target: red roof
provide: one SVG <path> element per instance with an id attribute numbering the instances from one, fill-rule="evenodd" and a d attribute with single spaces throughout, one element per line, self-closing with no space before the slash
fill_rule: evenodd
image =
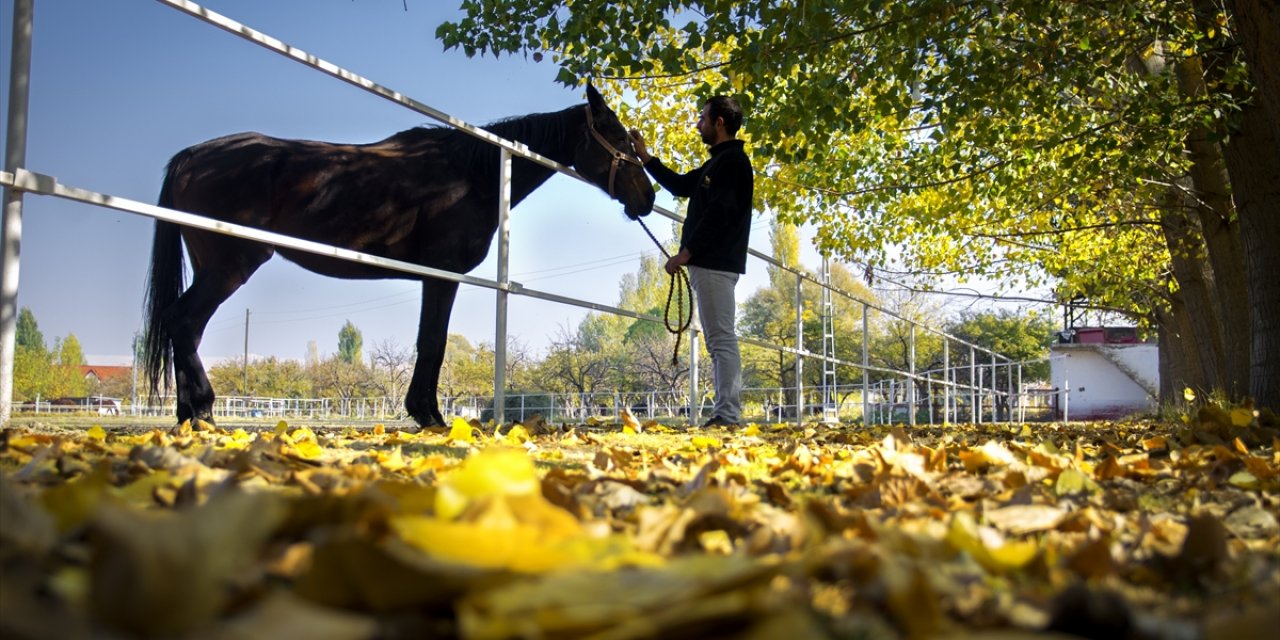
<path id="1" fill-rule="evenodd" d="M 132 366 L 83 365 L 80 367 L 82 375 L 87 378 L 91 375 L 101 381 L 121 377 L 128 377 L 132 375 Z"/>

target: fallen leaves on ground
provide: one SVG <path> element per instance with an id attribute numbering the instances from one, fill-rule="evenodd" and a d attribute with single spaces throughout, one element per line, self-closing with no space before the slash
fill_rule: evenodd
<path id="1" fill-rule="evenodd" d="M 0 437 L 0 630 L 3 637 L 376 638 L 825 638 L 1026 637 L 1223 638 L 1262 636 L 1280 625 L 1280 443 L 1274 430 L 1228 412 L 1202 412 L 1184 424 L 1118 423 L 897 427 L 750 425 L 745 428 L 683 431 L 626 415 L 612 425 L 551 426 L 539 419 L 497 430 L 459 419 L 444 429 L 419 432 L 293 427 L 285 423 L 258 433 L 203 424 L 142 432 L 106 429 L 8 429 Z"/>

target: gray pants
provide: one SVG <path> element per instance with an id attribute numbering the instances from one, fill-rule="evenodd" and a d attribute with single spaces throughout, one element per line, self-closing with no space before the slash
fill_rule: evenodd
<path id="1" fill-rule="evenodd" d="M 715 395 L 713 414 L 728 422 L 741 423 L 741 394 L 742 386 L 740 353 L 735 330 L 736 308 L 735 289 L 740 273 L 707 269 L 690 265 L 688 269 L 690 283 L 695 295 L 706 346 L 713 363 Z"/>

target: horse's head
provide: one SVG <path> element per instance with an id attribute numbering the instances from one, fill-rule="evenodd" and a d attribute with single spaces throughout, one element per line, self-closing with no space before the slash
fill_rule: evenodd
<path id="1" fill-rule="evenodd" d="M 624 211 L 629 218 L 636 219 L 651 212 L 655 199 L 654 189 L 633 149 L 629 135 L 616 116 L 597 91 L 589 84 L 586 123 L 586 136 L 576 152 L 573 163 L 578 173 L 607 192 L 613 198 L 624 204 Z"/>

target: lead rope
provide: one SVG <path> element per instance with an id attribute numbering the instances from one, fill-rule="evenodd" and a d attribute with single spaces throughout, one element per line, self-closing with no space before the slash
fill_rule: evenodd
<path id="1" fill-rule="evenodd" d="M 672 366 L 676 366 L 683 334 L 691 324 L 693 314 L 691 285 L 686 271 L 682 266 L 674 273 L 670 274 L 671 278 L 664 313 L 664 323 L 667 330 L 676 336 L 676 340 L 671 362 Z M 643 229 L 668 260 L 671 256 L 648 228 L 643 219 L 637 218 Z M 673 297 L 676 301 L 677 310 L 676 323 L 671 322 L 671 305 Z M 684 310 L 684 301 L 687 295 L 689 302 L 689 308 L 687 317 Z"/>

